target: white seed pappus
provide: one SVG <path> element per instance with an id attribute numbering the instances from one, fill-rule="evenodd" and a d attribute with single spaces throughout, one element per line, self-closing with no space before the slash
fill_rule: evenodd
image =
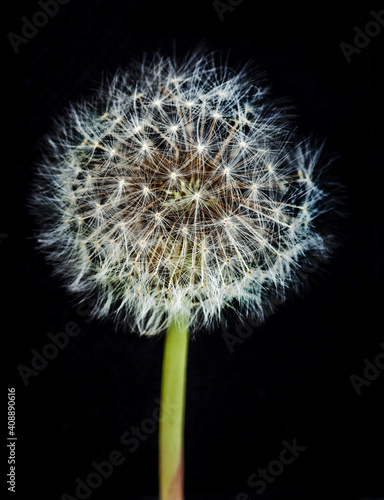
<path id="1" fill-rule="evenodd" d="M 71 107 L 50 136 L 34 194 L 34 207 L 41 220 L 38 239 L 71 291 L 96 297 L 94 314 L 99 317 L 111 315 L 120 323 L 134 323 L 142 334 L 156 334 L 176 318 L 188 317 L 191 328 L 210 325 L 227 306 L 256 314 L 261 318 L 271 306 L 271 296 L 284 300 L 286 288 L 294 288 L 302 258 L 309 253 L 326 254 L 325 236 L 316 229 L 316 219 L 326 208 L 326 196 L 318 184 L 319 150 L 310 146 L 309 141 L 298 141 L 292 127 L 279 107 L 269 98 L 268 91 L 243 70 L 233 72 L 225 66 L 215 66 L 213 54 L 196 53 L 181 63 L 158 55 L 151 60 L 116 73 L 92 98 Z"/>

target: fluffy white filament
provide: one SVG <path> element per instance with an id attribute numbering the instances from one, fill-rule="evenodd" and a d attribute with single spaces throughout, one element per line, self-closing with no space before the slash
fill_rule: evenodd
<path id="1" fill-rule="evenodd" d="M 95 313 L 99 318 L 113 313 L 122 322 L 134 321 L 142 333 L 155 334 L 176 317 L 187 316 L 191 325 L 209 324 L 228 305 L 244 306 L 261 317 L 271 306 L 271 296 L 283 299 L 288 285 L 294 285 L 302 258 L 312 252 L 320 255 L 326 252 L 324 237 L 319 234 L 314 223 L 322 208 L 323 193 L 315 178 L 319 152 L 311 149 L 307 141 L 297 144 L 290 126 L 266 95 L 267 91 L 250 80 L 245 71 L 233 73 L 226 67 L 216 68 L 211 55 L 195 54 L 182 64 L 157 56 L 150 62 L 130 67 L 126 72 L 118 72 L 90 101 L 72 107 L 49 139 L 49 150 L 41 167 L 34 204 L 42 219 L 39 239 L 72 291 L 96 296 Z"/>

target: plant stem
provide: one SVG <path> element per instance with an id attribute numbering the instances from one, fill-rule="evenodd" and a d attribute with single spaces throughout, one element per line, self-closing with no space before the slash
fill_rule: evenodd
<path id="1" fill-rule="evenodd" d="M 166 334 L 163 361 L 160 419 L 159 440 L 159 470 L 160 500 L 183 500 L 184 496 L 183 490 L 184 468 L 184 423 L 187 357 L 188 349 L 188 329 L 186 320 L 181 319 L 172 323 L 169 327 Z"/>

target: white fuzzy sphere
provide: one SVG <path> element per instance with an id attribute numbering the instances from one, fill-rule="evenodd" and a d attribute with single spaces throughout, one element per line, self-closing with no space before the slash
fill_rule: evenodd
<path id="1" fill-rule="evenodd" d="M 111 314 L 119 321 L 135 324 L 142 333 L 154 335 L 176 318 L 189 317 L 190 326 L 208 325 L 229 305 L 243 306 L 260 317 L 271 308 L 271 297 L 283 299 L 288 285 L 295 285 L 302 258 L 312 252 L 320 255 L 326 252 L 324 237 L 317 232 L 314 221 L 322 210 L 324 194 L 315 180 L 319 151 L 312 150 L 307 140 L 298 144 L 283 112 L 266 97 L 267 91 L 249 78 L 244 70 L 234 74 L 226 67 L 215 68 L 212 55 L 198 53 L 180 64 L 157 55 L 153 60 L 117 73 L 91 100 L 72 107 L 58 125 L 40 170 L 34 197 L 34 206 L 41 219 L 39 239 L 72 291 L 96 297 L 94 314 L 99 317 Z"/>

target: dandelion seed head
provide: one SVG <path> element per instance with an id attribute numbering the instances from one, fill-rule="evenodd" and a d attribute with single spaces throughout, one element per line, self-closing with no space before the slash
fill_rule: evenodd
<path id="1" fill-rule="evenodd" d="M 140 332 L 150 335 L 158 332 L 178 316 L 188 317 L 191 326 L 209 325 L 220 316 L 224 308 L 235 304 L 262 317 L 272 306 L 271 296 L 283 299 L 288 288 L 293 287 L 303 258 L 312 252 L 327 254 L 326 236 L 318 231 L 315 220 L 327 208 L 325 192 L 318 185 L 319 151 L 307 141 L 293 141 L 292 126 L 283 120 L 281 110 L 271 102 L 267 92 L 243 70 L 236 73 L 227 68 L 216 68 L 213 55 L 197 53 L 181 63 L 157 55 L 153 60 L 117 73 L 90 101 L 72 106 L 50 139 L 45 161 L 39 172 L 39 182 L 34 195 L 34 206 L 42 221 L 38 238 L 71 291 L 96 296 L 95 315 L 101 317 L 108 315 L 123 323 L 133 318 Z"/>

